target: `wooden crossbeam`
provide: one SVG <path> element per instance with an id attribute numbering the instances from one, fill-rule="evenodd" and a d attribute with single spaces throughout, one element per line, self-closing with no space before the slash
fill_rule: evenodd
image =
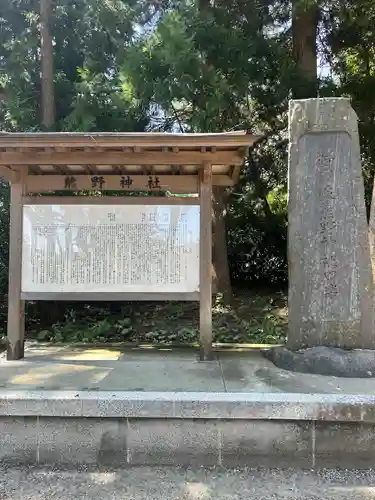
<path id="1" fill-rule="evenodd" d="M 150 205 L 154 206 L 175 205 L 195 205 L 199 204 L 199 197 L 195 196 L 186 196 L 180 197 L 176 196 L 170 197 L 165 196 L 161 197 L 149 196 L 145 197 L 141 196 L 122 196 L 118 197 L 106 196 L 44 196 L 40 197 L 24 196 L 22 201 L 24 205 L 107 205 Z"/>
<path id="2" fill-rule="evenodd" d="M 68 151 L 64 152 L 56 151 L 31 151 L 27 153 L 5 151 L 7 152 L 0 152 L 0 165 L 91 165 L 173 165 L 199 165 L 205 162 L 218 165 L 241 165 L 244 159 L 235 151 L 230 151 L 208 152 L 202 153 L 199 151 L 182 151 L 176 153 L 172 151 L 164 152 L 142 151 L 136 153 L 132 152 L 104 151 Z"/>
<path id="3" fill-rule="evenodd" d="M 29 176 L 27 179 L 26 189 L 28 193 L 34 193 L 65 190 L 71 191 L 98 190 L 104 191 L 105 190 L 136 191 L 157 191 L 161 190 L 173 193 L 198 193 L 198 176 L 194 175 L 159 175 L 155 174 L 149 175 L 100 175 L 96 174 L 92 175 L 79 175 L 69 174 L 65 176 L 59 175 L 43 175 Z M 233 182 L 228 175 L 217 175 L 213 177 L 213 184 L 220 186 L 231 186 Z"/>
<path id="4" fill-rule="evenodd" d="M 186 133 L 182 134 L 154 133 L 39 133 L 0 133 L 0 147 L 64 147 L 121 147 L 126 148 L 141 147 L 145 148 L 150 147 L 179 147 L 180 149 L 184 147 L 221 147 L 236 148 L 250 146 L 261 137 L 255 135 L 247 134 L 243 131 L 238 131 L 229 133 L 213 133 L 206 134 Z"/>

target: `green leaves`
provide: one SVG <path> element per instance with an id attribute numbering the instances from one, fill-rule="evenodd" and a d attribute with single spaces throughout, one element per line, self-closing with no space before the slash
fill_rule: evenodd
<path id="1" fill-rule="evenodd" d="M 332 0 L 330 4 L 330 11 L 326 12 L 324 21 L 327 37 L 326 35 L 327 50 L 331 55 L 330 59 L 337 87 L 336 94 L 349 96 L 359 119 L 359 126 L 363 173 L 365 181 L 366 199 L 369 206 L 371 198 L 372 183 L 375 173 L 375 32 L 375 5 L 373 0 L 336 2 Z"/>

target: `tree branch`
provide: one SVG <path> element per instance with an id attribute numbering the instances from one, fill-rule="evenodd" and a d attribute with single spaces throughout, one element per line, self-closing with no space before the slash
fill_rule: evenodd
<path id="1" fill-rule="evenodd" d="M 177 111 L 174 107 L 172 102 L 171 104 L 171 108 L 172 107 L 175 118 L 179 126 L 181 134 L 185 132 L 180 119 L 177 113 Z"/>

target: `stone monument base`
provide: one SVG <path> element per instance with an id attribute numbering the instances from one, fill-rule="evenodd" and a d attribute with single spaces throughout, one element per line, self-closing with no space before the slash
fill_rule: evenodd
<path id="1" fill-rule="evenodd" d="M 318 346 L 295 351 L 284 347 L 277 347 L 262 351 L 264 356 L 271 361 L 278 367 L 290 371 L 323 375 L 352 378 L 368 378 L 375 377 L 375 350 L 350 349 L 346 350 L 334 347 Z"/>

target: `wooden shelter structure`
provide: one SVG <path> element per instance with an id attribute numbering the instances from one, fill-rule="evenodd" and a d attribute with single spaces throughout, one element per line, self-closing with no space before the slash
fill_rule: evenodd
<path id="1" fill-rule="evenodd" d="M 27 204 L 141 204 L 195 204 L 200 206 L 200 276 L 199 292 L 184 296 L 165 296 L 150 294 L 134 297 L 127 294 L 77 294 L 76 300 L 200 300 L 200 329 L 201 359 L 210 359 L 212 355 L 212 270 L 211 262 L 212 248 L 212 186 L 232 186 L 237 180 L 248 150 L 259 137 L 242 132 L 209 134 L 129 133 L 0 133 L 0 175 L 11 185 L 9 260 L 8 327 L 8 359 L 15 360 L 24 356 L 24 300 L 60 300 L 65 298 L 60 294 L 32 297 L 22 293 L 22 240 L 23 206 Z M 110 190 L 133 191 L 164 191 L 185 196 L 163 197 L 131 197 L 127 196 L 109 197 L 72 196 L 68 197 L 36 196 L 36 194 L 63 190 L 75 192 L 94 189 L 101 191 Z M 197 194 L 194 198 L 185 197 L 186 193 Z"/>

